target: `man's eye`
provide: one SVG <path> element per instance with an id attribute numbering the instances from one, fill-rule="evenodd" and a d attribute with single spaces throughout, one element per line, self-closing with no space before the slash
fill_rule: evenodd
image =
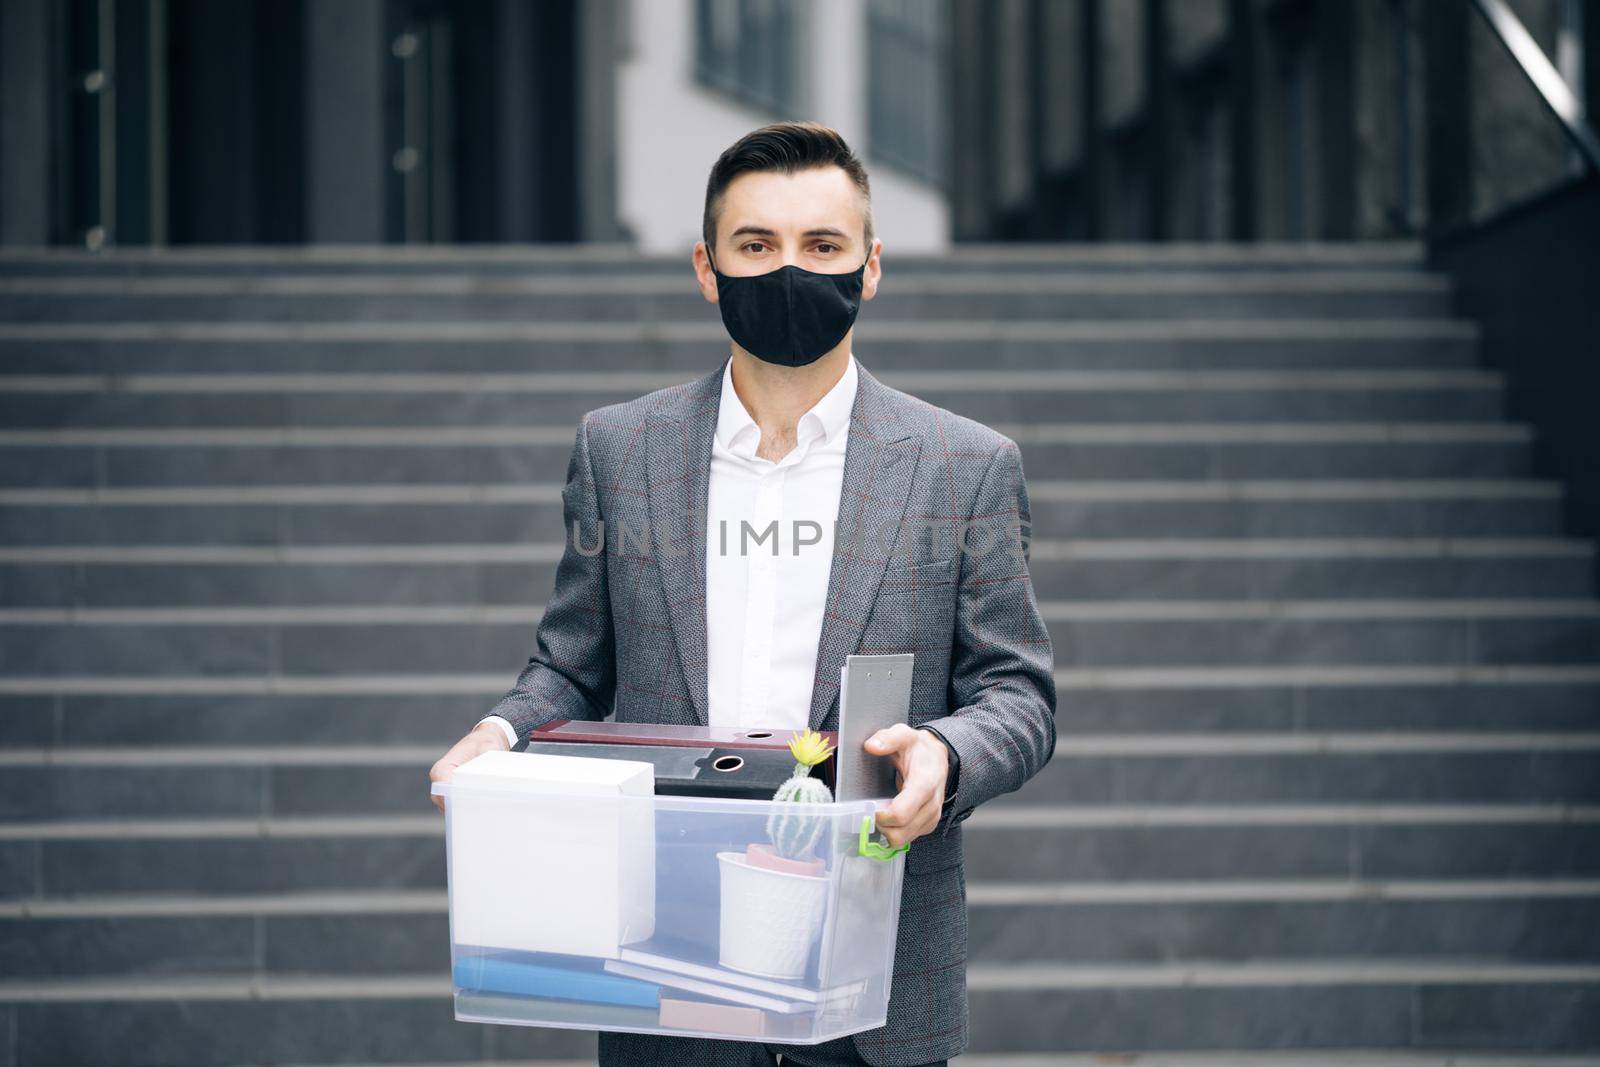
<path id="1" fill-rule="evenodd" d="M 819 251 L 824 249 L 830 251 L 837 250 L 837 246 L 834 246 L 830 244 L 825 243 L 819 246 Z"/>

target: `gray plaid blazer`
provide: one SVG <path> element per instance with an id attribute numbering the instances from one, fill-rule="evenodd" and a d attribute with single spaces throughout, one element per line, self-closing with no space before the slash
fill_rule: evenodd
<path id="1" fill-rule="evenodd" d="M 961 764 L 953 806 L 933 832 L 915 841 L 908 853 L 887 1026 L 853 1036 L 860 1056 L 870 1064 L 918 1064 L 958 1055 L 968 1044 L 967 921 L 961 823 L 983 801 L 1021 787 L 1054 753 L 1053 649 L 1033 591 L 1026 555 L 1029 508 L 1018 447 L 1011 438 L 886 385 L 858 362 L 858 389 L 852 408 L 833 558 L 810 710 L 813 729 L 836 729 L 840 670 L 848 653 L 914 652 L 910 723 L 931 725 L 955 748 Z M 492 708 L 526 738 L 535 726 L 557 718 L 707 724 L 704 509 L 722 376 L 721 364 L 702 378 L 586 413 L 577 431 L 563 492 L 566 545 L 536 637 L 536 648 L 512 689 Z"/>

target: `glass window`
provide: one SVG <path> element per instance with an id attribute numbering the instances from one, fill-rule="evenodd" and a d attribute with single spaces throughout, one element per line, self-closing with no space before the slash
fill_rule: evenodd
<path id="1" fill-rule="evenodd" d="M 799 0 L 696 0 L 696 78 L 700 83 L 746 103 L 788 119 L 802 113 L 799 79 Z"/>
<path id="2" fill-rule="evenodd" d="M 945 187 L 947 169 L 945 131 L 948 35 L 945 17 L 947 5 L 926 0 L 870 0 L 867 10 L 867 46 L 865 52 L 870 154 L 935 187 Z"/>

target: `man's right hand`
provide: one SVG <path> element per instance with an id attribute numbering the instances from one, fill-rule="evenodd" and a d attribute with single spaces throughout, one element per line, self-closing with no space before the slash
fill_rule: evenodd
<path id="1" fill-rule="evenodd" d="M 478 725 L 464 737 L 450 748 L 431 768 L 429 774 L 430 784 L 449 780 L 458 766 L 484 752 L 494 750 L 506 751 L 510 749 L 505 732 L 493 722 L 485 722 Z M 444 812 L 444 797 L 430 793 L 433 803 L 440 811 Z"/>

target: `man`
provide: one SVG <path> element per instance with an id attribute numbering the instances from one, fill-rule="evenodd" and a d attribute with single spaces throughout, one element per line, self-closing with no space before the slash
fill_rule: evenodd
<path id="1" fill-rule="evenodd" d="M 480 752 L 513 746 L 551 719 L 599 719 L 795 729 L 836 729 L 840 669 L 849 653 L 914 652 L 910 722 L 873 734 L 867 750 L 895 762 L 899 791 L 876 822 L 891 846 L 916 840 L 907 855 L 887 1026 L 810 1047 L 601 1032 L 603 1064 L 939 1064 L 967 1047 L 966 916 L 961 823 L 984 800 L 1018 788 L 1050 759 L 1055 745 L 1053 650 L 1032 589 L 1022 538 L 1029 517 L 1019 452 L 1009 437 L 884 385 L 853 357 L 853 323 L 861 299 L 872 299 L 882 278 L 866 173 L 837 132 L 812 123 L 781 123 L 752 132 L 724 152 L 712 170 L 694 263 L 702 294 L 718 307 L 732 340 L 730 359 L 700 379 L 587 413 L 578 430 L 563 492 L 568 538 L 531 658 L 513 688 L 429 773 L 437 781 Z"/>

